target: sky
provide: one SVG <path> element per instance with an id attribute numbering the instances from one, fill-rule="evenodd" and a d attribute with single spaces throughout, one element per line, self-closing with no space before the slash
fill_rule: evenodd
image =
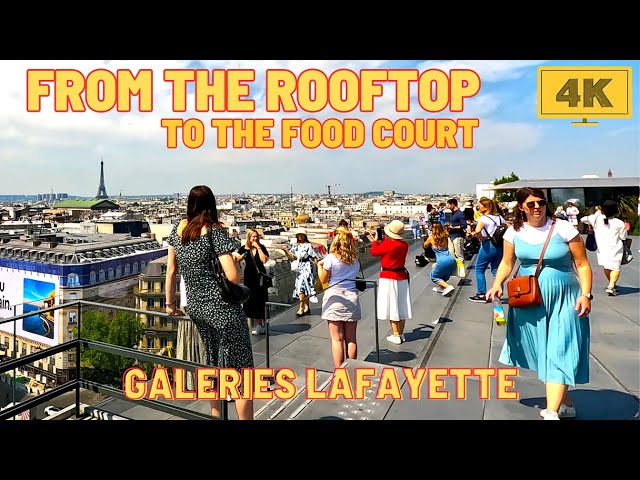
<path id="1" fill-rule="evenodd" d="M 98 190 L 101 159 L 104 163 L 106 192 L 112 197 L 123 196 L 187 193 L 193 185 L 208 184 L 216 194 L 287 193 L 325 194 L 329 184 L 333 195 L 388 190 L 404 193 L 472 193 L 480 185 L 514 172 L 522 179 L 549 178 L 577 178 L 583 175 L 607 176 L 609 168 L 617 176 L 640 176 L 640 124 L 637 98 L 640 92 L 640 62 L 636 60 L 621 61 L 529 60 L 418 60 L 204 61 L 89 61 L 85 60 L 43 61 L 2 60 L 0 64 L 0 160 L 3 181 L 0 194 L 68 193 L 73 196 L 94 197 Z M 306 69 L 320 69 L 328 75 L 338 69 L 403 69 L 440 69 L 449 76 L 452 69 L 471 69 L 480 76 L 480 89 L 475 96 L 465 99 L 463 112 L 425 112 L 417 102 L 417 86 L 412 85 L 410 112 L 395 112 L 395 91 L 392 82 L 383 82 L 383 96 L 376 99 L 372 113 L 338 114 L 329 107 L 317 113 L 265 112 L 265 72 L 270 69 L 287 69 L 298 75 Z M 572 127 L 573 119 L 540 119 L 537 115 L 537 73 L 540 66 L 632 66 L 632 119 L 596 119 L 598 127 Z M 41 112 L 27 112 L 27 73 L 29 69 L 75 69 L 87 76 L 91 71 L 128 69 L 135 73 L 145 68 L 153 71 L 153 112 L 138 112 L 135 97 L 132 112 L 54 112 L 53 83 L 49 82 L 52 94 L 41 98 Z M 249 84 L 249 97 L 256 101 L 255 113 L 196 112 L 192 87 L 187 90 L 187 112 L 172 112 L 172 85 L 162 77 L 165 69 L 254 69 L 257 79 Z M 474 148 L 378 148 L 371 143 L 370 126 L 378 118 L 479 118 L 480 124 L 474 131 Z M 360 118 L 367 128 L 364 146 L 357 149 L 304 148 L 295 138 L 291 149 L 279 148 L 281 118 Z M 215 132 L 209 125 L 211 118 L 274 118 L 272 134 L 276 149 L 217 149 Z M 200 148 L 189 149 L 179 142 L 176 149 L 167 148 L 167 130 L 160 125 L 163 118 L 198 118 L 205 124 L 205 141 Z"/>

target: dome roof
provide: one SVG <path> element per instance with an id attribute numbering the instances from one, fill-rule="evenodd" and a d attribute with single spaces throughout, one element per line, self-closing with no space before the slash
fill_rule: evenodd
<path id="1" fill-rule="evenodd" d="M 300 224 L 303 223 L 309 223 L 309 222 L 311 218 L 308 214 L 302 213 L 303 214 L 299 214 L 296 218 L 296 223 Z"/>

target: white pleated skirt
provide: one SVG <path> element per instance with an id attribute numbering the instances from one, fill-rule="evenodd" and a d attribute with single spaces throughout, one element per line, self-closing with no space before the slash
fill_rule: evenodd
<path id="1" fill-rule="evenodd" d="M 408 280 L 399 280 L 384 278 L 380 278 L 378 285 L 377 314 L 379 320 L 389 320 L 394 321 L 411 319 L 412 317 L 409 284 Z"/>

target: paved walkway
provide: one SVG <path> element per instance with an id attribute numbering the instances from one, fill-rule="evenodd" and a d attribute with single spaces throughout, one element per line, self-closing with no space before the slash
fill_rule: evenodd
<path id="1" fill-rule="evenodd" d="M 610 297 L 604 292 L 607 282 L 594 254 L 588 252 L 593 271 L 593 295 L 591 320 L 590 383 L 569 389 L 575 403 L 578 419 L 639 419 L 640 369 L 639 287 L 640 281 L 638 258 L 622 268 L 618 297 Z M 426 367 L 501 367 L 497 360 L 504 342 L 506 329 L 498 327 L 491 320 L 491 305 L 474 304 L 465 297 L 475 294 L 475 274 L 471 266 L 467 280 L 467 286 L 460 288 L 443 313 L 442 321 L 433 336 L 433 350 L 427 360 Z M 519 394 L 519 401 L 497 400 L 493 397 L 486 401 L 479 400 L 476 387 L 478 380 L 470 380 L 468 399 L 463 401 L 454 400 L 443 402 L 428 400 L 417 401 L 405 400 L 394 402 L 384 419 L 449 419 L 522 420 L 539 418 L 538 410 L 545 407 L 545 388 L 532 371 L 520 370 L 515 382 L 515 389 Z M 453 379 L 448 380 L 448 389 L 453 391 Z M 639 245 L 637 237 L 633 243 Z"/>
<path id="2" fill-rule="evenodd" d="M 386 367 L 396 367 L 403 395 L 403 400 L 377 400 L 372 396 L 377 385 L 376 379 L 363 400 L 307 400 L 304 391 L 291 401 L 256 401 L 256 419 L 365 419 L 394 420 L 427 419 L 518 420 L 539 419 L 539 408 L 544 408 L 544 386 L 531 371 L 520 370 L 513 388 L 519 395 L 518 400 L 499 400 L 495 398 L 495 386 L 492 381 L 489 400 L 479 398 L 479 380 L 472 378 L 467 379 L 467 396 L 465 400 L 431 400 L 426 398 L 426 388 L 421 389 L 422 399 L 408 399 L 408 385 L 402 372 L 402 367 L 453 368 L 501 367 L 497 360 L 505 335 L 505 328 L 496 327 L 492 319 L 491 305 L 474 304 L 466 298 L 476 293 L 473 261 L 467 263 L 467 278 L 455 279 L 456 290 L 449 299 L 434 293 L 428 276 L 431 266 L 416 267 L 412 261 L 421 249 L 419 242 L 412 242 L 407 264 L 411 277 L 412 319 L 407 322 L 405 332 L 407 343 L 397 346 L 384 340 L 389 332 L 388 321 L 378 321 L 379 349 L 376 349 L 374 295 L 372 288 L 360 295 L 363 317 L 358 328 L 358 360 L 347 362 L 346 367 L 351 373 L 355 367 L 374 367 L 379 372 Z M 639 270 L 640 256 L 623 268 L 617 297 L 608 297 L 604 291 L 606 281 L 593 253 L 589 252 L 594 274 L 593 301 L 591 319 L 591 382 L 571 389 L 579 419 L 639 419 L 640 369 L 640 331 L 639 318 L 640 280 Z M 317 370 L 316 384 L 320 390 L 328 384 L 332 367 L 329 335 L 326 323 L 321 320 L 319 304 L 312 304 L 312 314 L 299 318 L 295 316 L 295 307 L 271 319 L 268 365 L 274 368 L 292 368 L 297 374 L 298 388 L 302 391 L 306 369 L 312 368 Z M 110 399 L 101 407 L 132 419 L 170 419 L 175 417 L 139 405 Z M 259 368 L 267 365 L 266 336 L 253 336 L 255 364 Z M 208 412 L 208 401 L 179 404 L 194 411 Z M 455 377 L 446 377 L 444 389 L 455 395 Z M 374 266 L 365 271 L 365 278 L 377 279 L 378 268 Z M 229 416 L 235 419 L 235 410 L 230 403 Z M 637 252 L 640 241 L 635 237 L 633 251 Z"/>

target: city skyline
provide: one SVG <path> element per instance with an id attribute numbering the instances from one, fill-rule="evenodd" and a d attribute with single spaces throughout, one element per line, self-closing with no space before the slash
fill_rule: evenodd
<path id="1" fill-rule="evenodd" d="M 384 190 L 376 190 L 361 192 L 352 192 L 332 193 L 331 197 L 340 197 L 366 195 L 383 195 L 385 191 L 393 191 L 394 196 L 431 196 L 454 195 L 473 195 L 474 191 L 444 192 L 417 192 L 411 193 L 396 191 L 392 189 L 386 189 Z M 181 199 L 186 199 L 189 192 L 159 192 L 147 194 L 109 195 L 105 200 L 122 198 L 127 200 L 146 198 L 165 198 L 174 199 L 175 194 L 179 194 Z M 220 197 L 265 196 L 289 197 L 292 193 L 241 192 L 217 192 L 215 197 Z M 8 198 L 12 198 L 45 196 L 51 194 L 46 192 L 39 192 L 35 193 L 0 194 L 0 202 Z M 68 197 L 57 199 L 55 201 L 61 201 L 77 199 L 90 200 L 94 199 L 98 201 L 95 195 L 90 196 L 77 195 L 72 192 L 52 192 L 55 194 L 63 194 Z M 327 192 L 297 192 L 293 191 L 293 196 L 299 196 L 328 197 Z"/>
<path id="2" fill-rule="evenodd" d="M 217 195 L 242 194 L 327 194 L 327 185 L 340 184 L 330 191 L 334 195 L 390 190 L 405 194 L 475 192 L 475 186 L 515 172 L 521 178 L 574 178 L 589 174 L 605 177 L 610 168 L 615 176 L 638 176 L 640 168 L 640 129 L 637 114 L 630 119 L 597 119 L 598 127 L 572 127 L 570 119 L 538 119 L 536 109 L 537 67 L 544 65 L 604 65 L 633 67 L 633 86 L 640 86 L 637 73 L 640 61 L 506 61 L 233 61 L 111 61 L 2 61 L 3 75 L 0 79 L 0 157 L 3 161 L 4 195 L 31 195 L 54 191 L 91 199 L 99 185 L 100 161 L 104 160 L 106 189 L 111 197 L 167 195 L 159 192 L 187 192 L 195 184 L 208 184 Z M 171 111 L 169 86 L 162 78 L 162 70 L 182 68 L 228 69 L 241 68 L 254 69 L 257 75 L 250 94 L 259 109 L 243 117 L 272 117 L 278 120 L 285 115 L 264 112 L 264 71 L 283 67 L 297 73 L 313 67 L 329 73 L 338 69 L 394 68 L 439 69 L 447 72 L 458 67 L 476 70 L 482 82 L 477 96 L 467 99 L 461 115 L 446 111 L 432 115 L 418 108 L 413 93 L 410 113 L 400 114 L 393 110 L 394 91 L 389 83 L 384 83 L 384 94 L 373 114 L 355 115 L 369 124 L 374 118 L 479 118 L 480 126 L 475 129 L 473 149 L 379 149 L 368 143 L 358 150 L 320 148 L 312 150 L 301 147 L 289 150 L 217 149 L 210 139 L 200 148 L 191 150 L 182 146 L 174 150 L 166 148 L 166 133 L 159 120 L 170 117 L 210 119 L 214 117 L 238 117 L 242 114 L 197 114 L 190 109 L 180 115 Z M 42 97 L 42 112 L 26 112 L 26 70 L 37 69 L 75 69 L 86 75 L 96 69 L 130 69 L 133 73 L 145 68 L 154 70 L 154 112 L 54 113 L 51 98 Z M 311 116 L 322 120 L 337 115 L 327 108 Z M 637 93 L 633 98 L 632 109 L 637 111 Z M 192 92 L 188 92 L 188 104 L 192 105 Z"/>

